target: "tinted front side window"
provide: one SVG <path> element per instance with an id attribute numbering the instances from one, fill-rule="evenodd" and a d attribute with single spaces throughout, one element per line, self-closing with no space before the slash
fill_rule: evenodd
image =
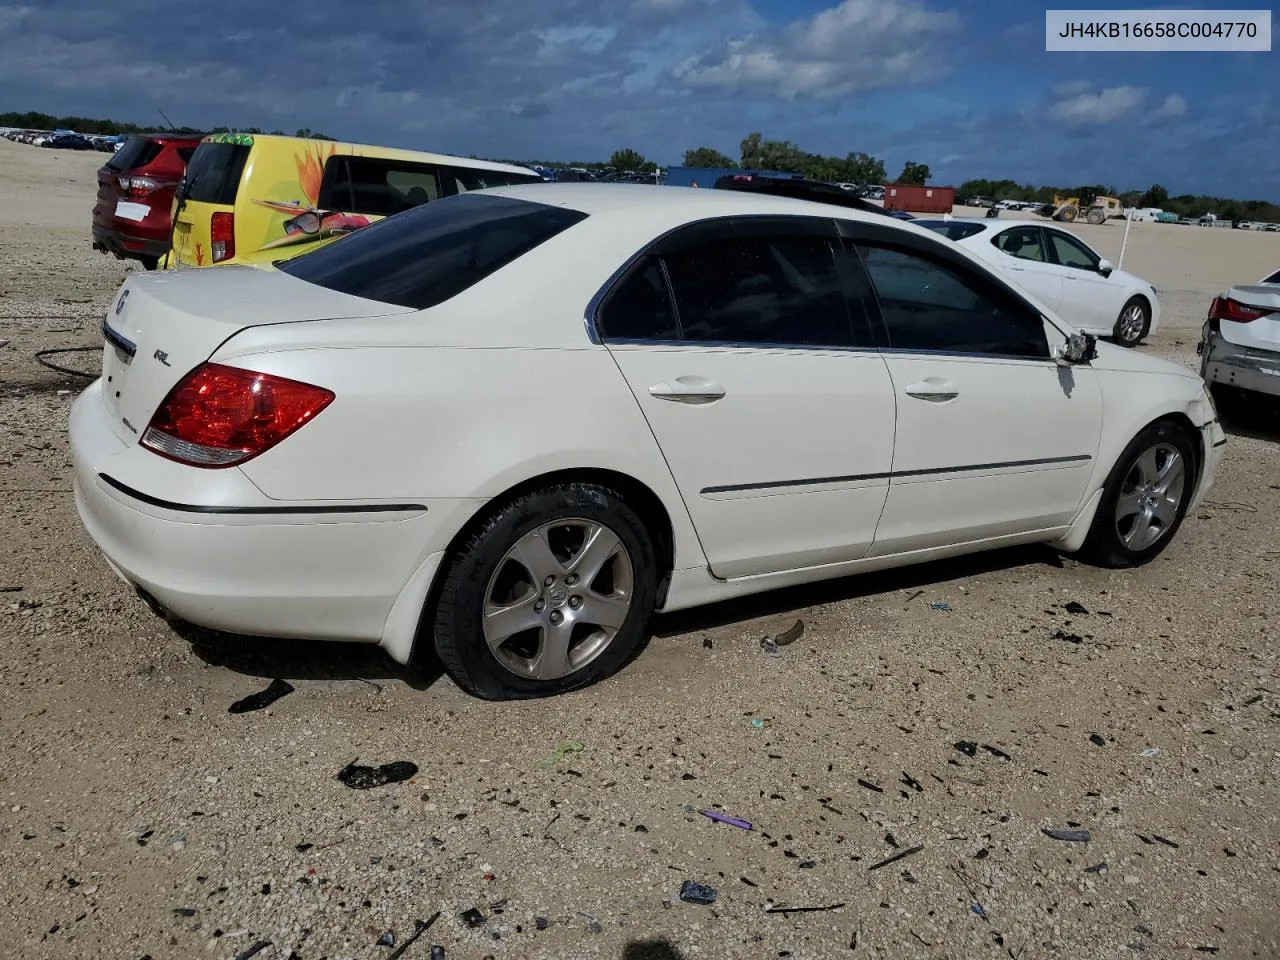
<path id="1" fill-rule="evenodd" d="M 816 346 L 853 346 L 852 329 L 837 269 L 832 242 L 818 236 L 780 236 L 719 240 L 664 257 L 674 296 L 684 340 Z"/>
<path id="2" fill-rule="evenodd" d="M 1041 239 L 1041 231 L 1039 227 L 1019 227 L 1000 232 L 992 241 L 1000 250 L 1017 258 L 1034 261 L 1045 262 L 1047 258 Z"/>
<path id="3" fill-rule="evenodd" d="M 608 339 L 668 340 L 679 339 L 679 329 L 661 264 L 656 258 L 647 258 L 611 292 L 602 309 L 598 322 L 601 335 Z"/>
<path id="4" fill-rule="evenodd" d="M 341 293 L 421 310 L 442 303 L 587 217 L 581 212 L 504 197 L 463 195 L 425 204 L 397 216 L 375 222 L 334 243 L 280 264 L 282 272 Z"/>
<path id="5" fill-rule="evenodd" d="M 240 144 L 210 142 L 201 144 L 195 151 L 187 168 L 185 197 L 190 201 L 224 205 L 234 205 L 244 167 L 252 147 Z"/>
<path id="6" fill-rule="evenodd" d="M 1051 246 L 1057 263 L 1063 266 L 1089 270 L 1097 269 L 1098 259 L 1082 244 L 1070 236 L 1054 231 L 1048 231 Z"/>
<path id="7" fill-rule="evenodd" d="M 912 251 L 861 243 L 857 246 L 875 290 L 891 348 L 1047 358 L 1049 354 L 1042 318 L 1011 295 L 979 274 Z"/>

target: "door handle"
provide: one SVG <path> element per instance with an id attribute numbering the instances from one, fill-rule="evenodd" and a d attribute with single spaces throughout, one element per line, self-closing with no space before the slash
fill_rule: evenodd
<path id="1" fill-rule="evenodd" d="M 702 377 L 694 376 L 677 377 L 672 383 L 664 382 L 649 386 L 650 395 L 659 399 L 692 404 L 704 404 L 714 402 L 724 397 L 726 392 L 722 385 Z"/>
<path id="2" fill-rule="evenodd" d="M 1026 268 L 1010 264 L 1006 266 L 1006 269 L 1013 272 L 1023 272 Z"/>
<path id="3" fill-rule="evenodd" d="M 1074 281 L 1078 280 L 1078 277 L 1072 274 L 1065 274 L 1063 277 L 1064 280 L 1075 282 Z"/>
<path id="4" fill-rule="evenodd" d="M 932 402 L 944 402 L 954 399 L 958 396 L 958 390 L 953 384 L 940 378 L 927 378 L 924 380 L 907 386 L 904 391 L 908 396 Z"/>

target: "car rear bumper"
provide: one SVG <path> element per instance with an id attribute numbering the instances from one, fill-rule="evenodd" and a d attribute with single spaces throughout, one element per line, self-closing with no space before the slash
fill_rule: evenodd
<path id="1" fill-rule="evenodd" d="M 167 230 L 161 238 L 141 234 L 125 229 L 105 226 L 95 221 L 92 228 L 94 248 L 106 251 L 121 257 L 161 257 L 168 251 L 169 245 Z"/>
<path id="2" fill-rule="evenodd" d="M 1280 397 L 1280 353 L 1235 345 L 1206 326 L 1202 329 L 1202 337 L 1197 349 L 1201 357 L 1201 374 L 1206 383 L 1227 385 L 1254 392 Z"/>
<path id="3" fill-rule="evenodd" d="M 115 571 L 156 606 L 175 617 L 211 629 L 256 636 L 382 643 L 398 659 L 407 661 L 420 609 L 448 537 L 440 522 L 452 518 L 457 501 L 429 501 L 412 504 L 301 504 L 269 500 L 239 469 L 200 470 L 167 461 L 134 444 L 125 444 L 111 429 L 99 380 L 77 399 L 71 413 L 70 433 L 76 505 L 83 525 Z M 408 593 L 416 603 L 396 604 Z M 198 503 L 177 503 L 181 497 Z"/>

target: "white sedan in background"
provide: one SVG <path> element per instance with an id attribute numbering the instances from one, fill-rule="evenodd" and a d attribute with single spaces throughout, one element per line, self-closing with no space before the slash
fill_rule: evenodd
<path id="1" fill-rule="evenodd" d="M 1226 441 L 1203 383 L 1194 371 L 1083 336 L 963 248 L 909 222 L 823 203 L 723 190 L 592 184 L 542 184 L 465 193 L 397 214 L 277 268 L 238 267 L 130 275 L 104 317 L 104 372 L 75 402 L 70 427 L 78 514 L 114 569 L 154 608 L 206 627 L 237 633 L 379 643 L 399 662 L 434 651 L 463 688 L 485 698 L 539 697 L 580 687 L 614 673 L 642 648 L 651 614 L 827 578 L 1037 541 L 1109 566 L 1136 566 L 1160 554 L 1213 479 Z"/>
<path id="2" fill-rule="evenodd" d="M 1059 227 L 1031 222 L 965 219 L 946 219 L 918 219 L 916 223 L 952 239 L 992 265 L 1079 330 L 1111 339 L 1123 346 L 1134 347 L 1156 330 L 1161 312 L 1154 287 L 1136 276 L 1119 270 L 1078 237 Z"/>

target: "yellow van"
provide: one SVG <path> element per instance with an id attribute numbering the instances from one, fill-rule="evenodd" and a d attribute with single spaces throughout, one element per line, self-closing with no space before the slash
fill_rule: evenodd
<path id="1" fill-rule="evenodd" d="M 269 135 L 226 133 L 207 136 L 195 151 L 174 202 L 172 245 L 161 267 L 263 264 L 291 258 L 379 219 L 445 196 L 482 188 L 541 181 L 540 175 L 523 167 L 408 150 L 340 142 Z"/>

